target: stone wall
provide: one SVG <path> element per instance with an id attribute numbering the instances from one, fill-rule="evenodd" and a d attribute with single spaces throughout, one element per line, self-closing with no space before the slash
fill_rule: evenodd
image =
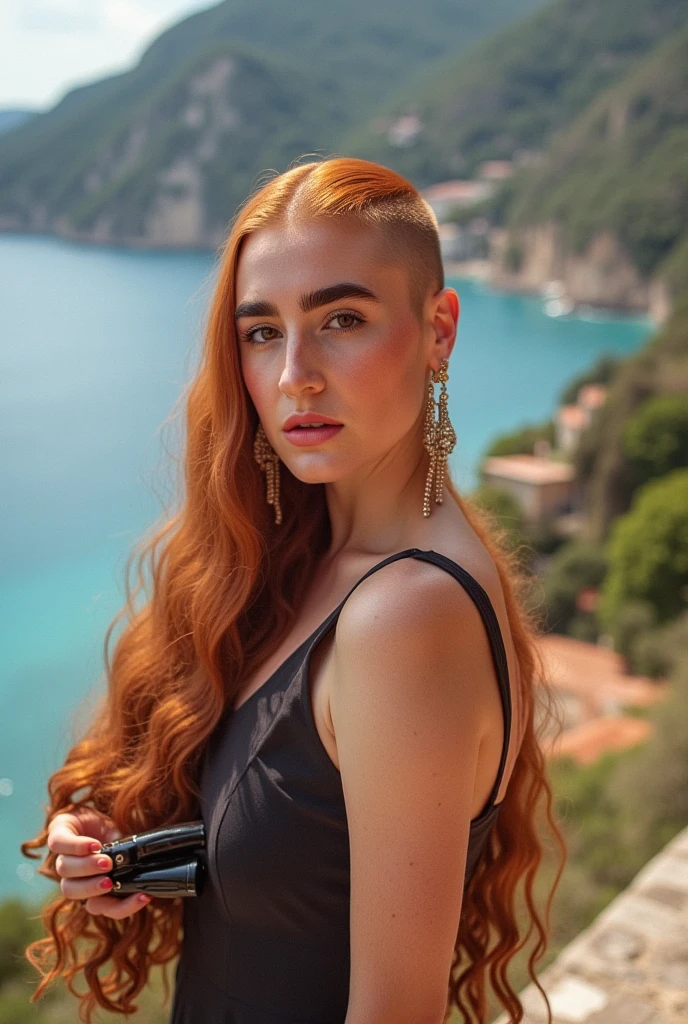
<path id="1" fill-rule="evenodd" d="M 639 872 L 630 885 L 603 910 L 588 928 L 578 935 L 538 977 L 552 1008 L 552 1024 L 685 1024 L 688 1020 L 688 826 L 672 840 Z M 548 1020 L 545 1002 L 539 990 L 532 982 L 519 994 L 525 1010 L 523 1024 L 544 1024 Z M 503 1013 L 493 1024 L 511 1024 Z"/>

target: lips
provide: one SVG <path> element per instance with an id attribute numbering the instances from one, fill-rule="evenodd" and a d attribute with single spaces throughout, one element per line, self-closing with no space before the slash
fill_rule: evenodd
<path id="1" fill-rule="evenodd" d="M 288 417 L 283 426 L 284 432 L 289 431 L 294 428 L 298 429 L 300 425 L 322 424 L 330 426 L 343 426 L 340 422 L 335 420 L 329 416 L 311 411 L 304 413 L 295 413 Z"/>
<path id="2" fill-rule="evenodd" d="M 289 430 L 283 430 L 284 436 L 295 445 L 302 446 L 318 445 L 326 442 L 337 435 L 343 428 L 343 424 L 326 424 L 326 425 L 318 427 L 308 425 L 303 427 L 297 426 Z"/>

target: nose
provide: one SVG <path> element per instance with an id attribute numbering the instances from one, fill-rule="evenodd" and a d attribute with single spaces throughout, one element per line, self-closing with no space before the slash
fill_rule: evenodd
<path id="1" fill-rule="evenodd" d="M 324 382 L 316 353 L 316 343 L 305 333 L 291 332 L 283 348 L 284 354 L 284 364 L 279 381 L 279 388 L 286 396 L 294 398 L 307 391 L 316 393 L 322 390 L 324 386 Z"/>

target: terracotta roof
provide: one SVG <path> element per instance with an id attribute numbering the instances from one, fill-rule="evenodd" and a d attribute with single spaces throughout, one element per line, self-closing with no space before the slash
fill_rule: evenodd
<path id="1" fill-rule="evenodd" d="M 607 751 L 624 749 L 647 740 L 654 730 L 653 724 L 646 720 L 630 716 L 616 715 L 607 715 L 589 721 L 562 732 L 558 738 L 544 745 L 547 756 L 554 757 L 569 755 L 582 765 L 592 763 Z"/>
<path id="2" fill-rule="evenodd" d="M 486 473 L 508 479 L 535 484 L 542 484 L 554 482 L 565 482 L 573 479 L 575 471 L 571 463 L 559 462 L 529 454 L 520 454 L 511 456 L 497 457 L 489 457 L 485 460 L 483 468 Z"/>
<path id="3" fill-rule="evenodd" d="M 625 705 L 645 707 L 664 699 L 670 685 L 664 681 L 654 681 L 647 677 L 625 674 L 624 669 L 624 660 L 621 655 L 600 645 L 588 643 L 555 633 L 548 633 L 540 638 L 539 643 L 549 682 L 555 687 L 575 694 L 599 706 L 601 712 L 611 709 L 620 709 Z"/>

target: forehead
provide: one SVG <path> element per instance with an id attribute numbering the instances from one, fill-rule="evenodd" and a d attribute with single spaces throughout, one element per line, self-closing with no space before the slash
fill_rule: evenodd
<path id="1" fill-rule="evenodd" d="M 247 299 L 294 296 L 309 289 L 328 286 L 341 281 L 354 281 L 368 287 L 382 298 L 393 297 L 408 287 L 405 268 L 386 253 L 383 236 L 374 229 L 353 222 L 328 220 L 303 223 L 284 223 L 263 227 L 244 239 L 238 261 L 236 275 L 236 303 Z"/>

